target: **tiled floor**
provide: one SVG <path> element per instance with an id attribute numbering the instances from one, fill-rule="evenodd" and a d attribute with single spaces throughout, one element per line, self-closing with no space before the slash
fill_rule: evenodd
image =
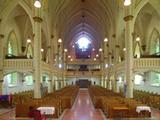
<path id="1" fill-rule="evenodd" d="M 76 101 L 71 110 L 66 111 L 63 117 L 62 116 L 62 120 L 104 120 L 102 115 L 100 111 L 95 109 L 96 108 L 94 108 L 89 96 L 88 90 L 80 90 Z"/>

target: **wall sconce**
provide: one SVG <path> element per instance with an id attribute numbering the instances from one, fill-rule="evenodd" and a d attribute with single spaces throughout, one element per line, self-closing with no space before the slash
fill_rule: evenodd
<path id="1" fill-rule="evenodd" d="M 27 43 L 31 43 L 31 40 L 28 36 Z"/>
<path id="2" fill-rule="evenodd" d="M 140 37 L 137 37 L 136 40 L 138 43 L 140 41 Z"/>

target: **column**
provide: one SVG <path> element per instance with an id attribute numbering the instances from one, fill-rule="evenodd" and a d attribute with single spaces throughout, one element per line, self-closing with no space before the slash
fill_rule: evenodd
<path id="1" fill-rule="evenodd" d="M 49 85 L 48 88 L 49 86 L 48 91 L 50 93 L 54 92 L 53 91 L 53 70 L 52 72 L 53 68 L 54 62 L 53 63 L 54 58 L 53 54 L 54 56 L 53 50 L 54 52 L 53 43 L 54 38 L 53 40 L 54 36 L 52 34 L 48 44 L 48 54 L 50 69 L 50 76 L 48 77 L 50 77 L 49 81 Z"/>
<path id="2" fill-rule="evenodd" d="M 4 78 L 3 73 L 3 64 L 4 56 L 3 52 L 4 48 L 3 50 L 4 46 L 3 48 L 4 35 L 2 34 L 0 34 L 0 94 L 2 94 L 2 90 L 3 86 L 2 88 L 3 82 L 3 76 Z"/>
<path id="3" fill-rule="evenodd" d="M 115 49 L 114 60 L 114 92 L 118 92 L 117 93 L 119 92 L 118 83 L 118 77 L 117 73 L 118 71 L 116 69 L 117 64 L 119 63 L 119 45 L 115 45 Z M 117 41 L 118 38 L 116 38 L 116 41 Z M 116 43 L 117 43 L 118 42 L 116 42 Z"/>
<path id="4" fill-rule="evenodd" d="M 41 24 L 43 20 L 42 19 L 40 16 L 40 9 L 35 8 L 35 17 L 33 17 L 34 21 L 34 35 L 35 33 L 34 40 L 34 78 L 35 82 L 34 91 L 34 98 L 41 98 L 41 96 L 42 88 L 40 84 L 41 78 Z"/>
<path id="5" fill-rule="evenodd" d="M 126 55 L 125 64 L 125 68 L 126 84 L 127 88 L 126 89 L 126 98 L 133 98 L 133 72 L 132 74 L 133 70 L 132 72 L 133 66 L 133 48 L 132 33 L 132 29 L 133 25 L 132 21 L 133 17 L 131 14 L 131 10 L 130 6 L 128 7 L 126 7 L 125 10 L 125 15 L 124 19 L 125 23 L 125 44 L 126 50 L 125 55 L 126 53 L 125 57 Z"/>
<path id="6" fill-rule="evenodd" d="M 111 52 L 108 52 L 108 71 L 107 70 L 108 74 L 107 74 L 107 88 L 110 90 L 112 89 L 112 86 L 111 86 L 111 64 L 113 63 L 111 62 L 111 57 L 112 57 L 111 55 L 113 54 Z M 108 50 L 108 51 L 110 51 Z M 109 46 L 108 46 L 109 47 Z M 108 49 L 109 49 L 109 48 Z"/>

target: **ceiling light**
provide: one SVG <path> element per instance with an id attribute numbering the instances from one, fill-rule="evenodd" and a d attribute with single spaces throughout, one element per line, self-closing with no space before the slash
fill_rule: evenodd
<path id="1" fill-rule="evenodd" d="M 92 50 L 93 51 L 95 51 L 94 47 Z"/>
<path id="2" fill-rule="evenodd" d="M 73 44 L 72 48 L 76 47 L 74 46 Z"/>
<path id="3" fill-rule="evenodd" d="M 102 52 L 102 48 L 100 48 L 99 51 Z"/>
<path id="4" fill-rule="evenodd" d="M 123 48 L 123 51 L 126 51 L 126 48 Z"/>
<path id="5" fill-rule="evenodd" d="M 64 52 L 67 52 L 69 50 L 65 49 L 64 48 Z"/>
<path id="6" fill-rule="evenodd" d="M 131 0 L 124 0 L 124 6 L 128 6 L 131 5 Z"/>
<path id="7" fill-rule="evenodd" d="M 96 58 L 94 58 L 94 61 L 96 61 Z"/>
<path id="8" fill-rule="evenodd" d="M 71 58 L 70 54 L 68 57 L 69 58 Z"/>
<path id="9" fill-rule="evenodd" d="M 96 53 L 96 57 L 99 57 L 98 53 L 97 55 Z"/>
<path id="10" fill-rule="evenodd" d="M 73 59 L 69 59 L 72 61 L 73 61 Z"/>
<path id="11" fill-rule="evenodd" d="M 58 42 L 61 43 L 62 41 L 61 37 L 60 39 L 59 37 Z"/>
<path id="12" fill-rule="evenodd" d="M 108 39 L 106 38 L 105 37 L 104 42 L 108 42 Z"/>
<path id="13" fill-rule="evenodd" d="M 41 2 L 39 0 L 35 0 L 34 5 L 36 8 L 41 8 Z"/>

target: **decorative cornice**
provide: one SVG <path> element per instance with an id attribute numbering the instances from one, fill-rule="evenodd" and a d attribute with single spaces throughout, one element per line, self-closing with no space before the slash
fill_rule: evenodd
<path id="1" fill-rule="evenodd" d="M 132 20 L 133 18 L 133 16 L 131 15 L 127 15 L 129 16 L 124 17 L 124 21 L 126 22 Z"/>
<path id="2" fill-rule="evenodd" d="M 39 23 L 43 22 L 43 19 L 40 17 L 37 16 L 33 17 L 33 18 L 35 22 L 39 22 Z"/>
<path id="3" fill-rule="evenodd" d="M 2 34 L 0 34 L 0 38 L 4 38 L 4 35 Z"/>

